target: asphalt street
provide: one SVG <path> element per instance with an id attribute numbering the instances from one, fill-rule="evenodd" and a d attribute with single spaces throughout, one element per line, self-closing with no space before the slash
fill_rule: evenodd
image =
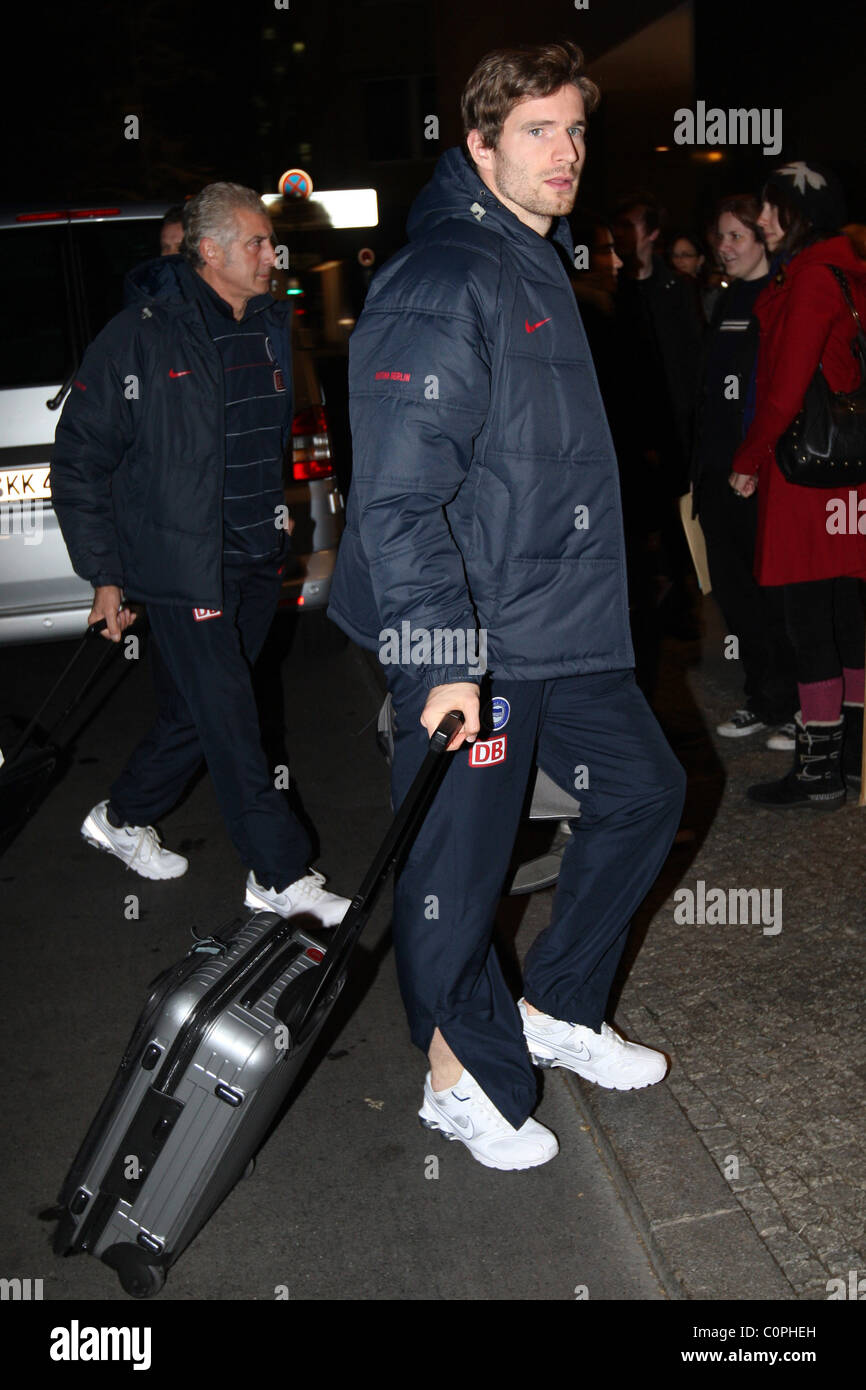
<path id="1" fill-rule="evenodd" d="M 361 942 L 351 979 L 301 1079 L 286 1116 L 262 1150 L 253 1175 L 237 1187 L 171 1272 L 160 1300 L 665 1300 L 667 1274 L 657 1271 L 635 1217 L 624 1203 L 579 1096 L 559 1072 L 547 1074 L 538 1117 L 560 1136 L 558 1160 L 526 1174 L 493 1172 L 417 1123 L 425 1061 L 409 1042 L 389 947 L 389 891 Z M 174 882 L 149 883 L 83 843 L 77 829 L 89 808 L 101 798 L 153 709 L 147 661 L 126 661 L 120 654 L 76 721 L 85 724 L 64 775 L 0 861 L 3 910 L 5 1003 L 0 1029 L 13 1117 L 4 1128 L 0 1242 L 3 1276 L 42 1279 L 45 1300 L 127 1300 L 111 1271 L 90 1257 L 56 1258 L 39 1213 L 51 1204 L 116 1066 L 152 977 L 184 953 L 196 935 L 225 926 L 242 908 L 244 872 L 222 827 L 209 779 L 203 776 L 161 827 L 167 843 L 190 857 L 188 875 Z M 286 711 L 284 760 L 321 844 L 317 863 L 340 892 L 353 894 L 390 820 L 387 768 L 374 742 L 379 692 L 362 655 L 345 643 L 323 650 L 301 632 L 283 665 L 280 690 L 276 662 L 263 675 L 267 728 L 277 738 L 280 711 Z M 0 651 L 3 702 L 23 714 L 61 668 L 71 646 L 56 645 Z"/>

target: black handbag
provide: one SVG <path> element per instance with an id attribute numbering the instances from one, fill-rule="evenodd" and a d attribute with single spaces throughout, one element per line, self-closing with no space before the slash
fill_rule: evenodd
<path id="1" fill-rule="evenodd" d="M 852 352 L 860 365 L 860 382 L 850 393 L 831 391 L 819 363 L 805 394 L 803 406 L 792 424 L 776 443 L 776 461 L 785 478 L 791 483 L 811 487 L 855 487 L 866 481 L 866 337 L 863 332 L 860 317 L 851 297 L 846 276 L 837 266 L 829 265 L 830 269 L 838 281 L 857 326 L 856 336 L 852 341 Z"/>

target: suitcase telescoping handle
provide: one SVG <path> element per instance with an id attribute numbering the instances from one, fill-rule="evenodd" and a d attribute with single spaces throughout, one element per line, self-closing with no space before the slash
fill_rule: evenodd
<path id="1" fill-rule="evenodd" d="M 450 760 L 443 756 L 465 719 L 461 711 L 452 711 L 442 719 L 430 739 L 427 753 L 415 778 L 394 819 L 393 823 L 342 921 L 335 931 L 322 963 L 316 970 L 307 971 L 286 990 L 275 1011 L 285 1025 L 294 1044 L 300 1044 L 316 1025 L 316 1008 L 337 981 L 375 905 L 379 892 L 397 860 L 411 843 L 450 764 Z"/>
<path id="2" fill-rule="evenodd" d="M 64 682 L 72 668 L 93 637 L 104 630 L 108 624 L 104 618 L 89 626 L 63 671 L 21 734 L 5 760 L 7 765 L 11 765 L 25 746 L 45 709 Z M 62 718 L 69 712 L 68 708 Z"/>

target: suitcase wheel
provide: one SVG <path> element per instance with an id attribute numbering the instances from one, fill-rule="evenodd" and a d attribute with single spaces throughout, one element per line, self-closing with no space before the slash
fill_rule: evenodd
<path id="1" fill-rule="evenodd" d="M 141 1299 L 148 1298 L 160 1292 L 165 1283 L 166 1275 L 165 1271 L 162 1267 L 142 1264 L 136 1271 L 122 1272 L 118 1275 L 124 1291 L 133 1297 Z"/>
<path id="2" fill-rule="evenodd" d="M 166 1271 L 162 1265 L 156 1265 L 149 1262 L 146 1252 L 134 1245 L 118 1243 L 106 1250 L 102 1257 L 104 1263 L 115 1269 L 123 1290 L 132 1297 L 142 1299 L 151 1297 L 160 1292 L 165 1283 Z"/>
<path id="3" fill-rule="evenodd" d="M 256 1158 L 252 1157 L 248 1162 L 242 1174 L 243 1179 L 250 1178 L 254 1173 L 256 1165 Z"/>

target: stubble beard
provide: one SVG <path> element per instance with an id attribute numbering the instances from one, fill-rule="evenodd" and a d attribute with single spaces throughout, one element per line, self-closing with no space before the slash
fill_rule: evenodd
<path id="1" fill-rule="evenodd" d="M 579 184 L 579 171 L 569 194 L 558 194 L 553 190 L 546 190 L 533 186 L 523 166 L 514 163 L 497 150 L 494 165 L 494 174 L 498 190 L 513 203 L 531 214 L 550 218 L 569 215 L 573 209 Z M 546 174 L 548 178 L 557 176 L 553 172 Z"/>

